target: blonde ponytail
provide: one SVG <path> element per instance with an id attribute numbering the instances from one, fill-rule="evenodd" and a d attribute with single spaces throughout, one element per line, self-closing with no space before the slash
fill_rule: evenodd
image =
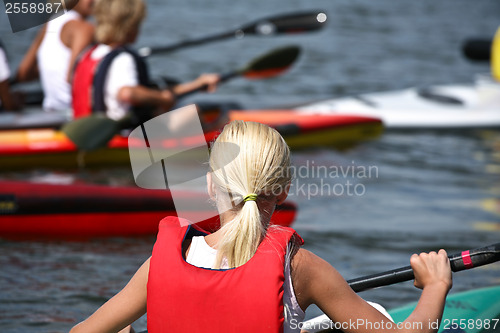
<path id="1" fill-rule="evenodd" d="M 243 265 L 254 255 L 260 243 L 266 234 L 267 227 L 264 223 L 262 216 L 269 212 L 259 211 L 259 204 L 282 193 L 290 182 L 290 155 L 289 148 L 279 133 L 265 125 L 252 122 L 234 121 L 225 127 L 212 148 L 210 159 L 210 165 L 212 172 L 212 179 L 219 192 L 226 194 L 230 202 L 225 204 L 220 202 L 216 204 L 228 207 L 233 213 L 234 218 L 225 224 L 221 229 L 223 236 L 218 245 L 216 268 L 220 268 L 226 260 L 230 268 Z M 226 146 L 219 143 L 232 143 L 238 150 L 237 154 Z"/>
<path id="2" fill-rule="evenodd" d="M 265 234 L 265 230 L 261 222 L 259 210 L 256 201 L 244 203 L 234 220 L 227 224 L 223 227 L 224 233 L 224 237 L 218 245 L 218 255 L 216 261 L 216 266 L 220 267 L 225 259 L 229 267 L 237 267 L 242 265 L 248 261 L 255 253 L 262 239 Z"/>

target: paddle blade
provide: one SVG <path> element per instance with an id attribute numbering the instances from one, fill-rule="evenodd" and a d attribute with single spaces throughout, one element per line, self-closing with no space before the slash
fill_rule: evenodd
<path id="1" fill-rule="evenodd" d="M 324 27 L 327 19 L 327 14 L 323 11 L 307 11 L 309 12 L 296 13 L 264 18 L 244 26 L 237 32 L 237 35 L 251 34 L 256 35 L 270 35 L 281 34 L 300 33 L 314 31 L 318 30 Z"/>
<path id="2" fill-rule="evenodd" d="M 264 55 L 254 59 L 244 67 L 221 75 L 220 78 L 219 83 L 225 82 L 236 77 L 243 76 L 248 79 L 264 79 L 276 76 L 282 73 L 290 67 L 298 57 L 300 53 L 300 48 L 297 46 L 288 46 L 286 47 L 278 48 Z M 203 86 L 179 95 L 176 97 L 183 98 L 196 92 L 206 90 L 208 86 Z"/>
<path id="3" fill-rule="evenodd" d="M 485 39 L 471 39 L 464 42 L 462 48 L 463 53 L 467 59 L 474 61 L 489 61 L 491 56 L 491 48 L 492 44 L 491 40 Z"/>
<path id="4" fill-rule="evenodd" d="M 492 76 L 498 81 L 500 81 L 500 26 L 497 30 L 492 43 L 491 52 L 491 66 Z"/>
<path id="5" fill-rule="evenodd" d="M 300 48 L 296 46 L 287 46 L 272 51 L 262 56 L 255 59 L 246 66 L 246 67 L 239 71 L 246 79 L 261 79 L 270 78 L 278 75 L 287 70 L 297 59 L 300 53 Z"/>
<path id="6" fill-rule="evenodd" d="M 107 117 L 103 114 L 96 114 L 89 116 L 80 118 L 70 122 L 62 127 L 62 131 L 78 148 L 80 150 L 88 151 L 103 147 L 110 141 L 113 136 L 117 134 L 120 128 L 119 123 Z"/>

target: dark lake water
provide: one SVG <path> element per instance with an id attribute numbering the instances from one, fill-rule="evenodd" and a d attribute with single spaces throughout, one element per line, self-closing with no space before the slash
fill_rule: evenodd
<path id="1" fill-rule="evenodd" d="M 289 0 L 232 2 L 227 0 L 202 1 L 198 0 L 149 0 L 149 14 L 136 46 L 155 45 L 223 31 L 263 16 L 303 9 L 324 9 L 328 14 L 328 26 L 320 33 L 268 38 L 248 38 L 214 43 L 148 59 L 155 75 L 169 75 L 185 80 L 193 78 L 202 72 L 223 72 L 242 65 L 255 56 L 282 45 L 299 44 L 303 50 L 300 60 L 286 75 L 267 81 L 236 80 L 224 85 L 212 96 L 194 96 L 193 100 L 208 99 L 237 101 L 250 109 L 366 92 L 397 89 L 430 84 L 472 83 L 475 74 L 488 71 L 488 65 L 468 62 L 461 54 L 461 42 L 472 37 L 491 37 L 500 22 L 500 2 L 492 0 L 469 1 L 463 0 L 376 1 L 328 0 L 307 1 Z M 329 261 L 348 279 L 406 265 L 412 253 L 443 248 L 453 252 L 500 242 L 500 211 L 485 210 L 486 203 L 500 198 L 500 131 L 478 131 L 463 133 L 387 133 L 379 139 L 342 152 L 327 149 L 295 153 L 293 161 L 298 170 L 303 171 L 293 183 L 291 198 L 299 204 L 299 214 L 294 226 L 305 239 L 307 248 Z M 49 241 L 0 241 L 0 326 L 3 332 L 65 332 L 76 322 L 83 319 L 124 286 L 135 271 L 150 254 L 155 237 L 104 239 L 83 242 Z M 0 178 L 70 181 L 76 179 L 97 183 L 118 184 L 133 184 L 130 170 L 126 168 L 76 171 L 37 169 L 25 172 L 1 173 Z M 500 266 L 496 264 L 455 275 L 453 292 L 500 284 Z M 364 293 L 363 297 L 391 308 L 417 299 L 419 292 L 409 282 Z M 0 13 L 0 35 L 7 47 L 13 66 L 17 65 L 36 31 L 31 30 L 12 35 L 5 13 Z M 141 319 L 135 328 L 145 329 L 145 320 Z M 307 317 L 319 314 L 313 308 Z"/>

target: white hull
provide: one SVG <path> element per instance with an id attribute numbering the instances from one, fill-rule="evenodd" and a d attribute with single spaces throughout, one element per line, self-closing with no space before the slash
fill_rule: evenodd
<path id="1" fill-rule="evenodd" d="M 369 116 L 380 118 L 383 122 L 387 129 L 464 129 L 500 127 L 500 83 L 493 87 L 493 89 L 478 88 L 471 85 L 435 86 L 428 90 L 434 95 L 443 96 L 461 101 L 463 103 L 459 104 L 443 101 L 438 101 L 423 97 L 419 94 L 418 89 L 412 88 L 399 91 L 371 93 L 358 96 L 334 99 L 311 103 L 296 108 L 297 112 L 325 114 L 331 114 L 338 113 Z"/>

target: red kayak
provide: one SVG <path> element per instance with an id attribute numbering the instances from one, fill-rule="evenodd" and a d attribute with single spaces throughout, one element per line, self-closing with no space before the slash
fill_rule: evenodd
<path id="1" fill-rule="evenodd" d="M 153 235 L 157 233 L 159 221 L 166 216 L 177 215 L 170 190 L 149 190 L 136 187 L 114 187 L 82 184 L 60 185 L 23 182 L 0 181 L 0 237 L 15 238 L 28 238 L 41 237 L 75 239 L 94 237 L 131 236 Z M 292 202 L 288 202 L 278 206 L 272 218 L 272 223 L 289 227 L 294 220 L 298 208 Z M 195 219 L 197 215 L 206 216 L 206 212 L 197 211 L 196 199 L 205 200 L 205 195 L 199 193 L 186 191 L 180 195 L 176 192 L 176 200 L 186 200 L 193 203 L 190 213 Z M 209 231 L 217 230 L 219 226 L 218 216 L 198 223 L 197 226 Z"/>

